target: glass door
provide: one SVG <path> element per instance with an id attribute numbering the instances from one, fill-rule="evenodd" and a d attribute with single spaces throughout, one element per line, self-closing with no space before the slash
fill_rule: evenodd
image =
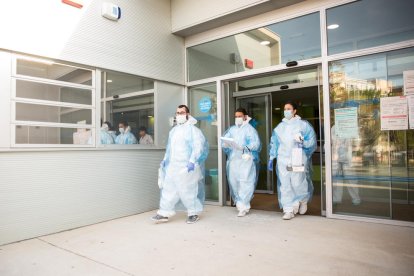
<path id="1" fill-rule="evenodd" d="M 274 193 L 272 173 L 267 170 L 268 150 L 271 133 L 270 124 L 271 126 L 271 118 L 270 114 L 271 98 L 269 94 L 265 95 L 248 97 L 236 98 L 236 108 L 241 107 L 245 108 L 248 114 L 252 119 L 250 122 L 253 127 L 257 130 L 261 143 L 262 149 L 259 156 L 260 160 L 258 182 L 255 193 Z"/>

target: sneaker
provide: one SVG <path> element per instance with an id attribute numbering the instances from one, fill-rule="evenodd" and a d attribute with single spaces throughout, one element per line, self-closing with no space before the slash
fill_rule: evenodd
<path id="1" fill-rule="evenodd" d="M 288 212 L 284 213 L 284 214 L 282 218 L 285 220 L 289 220 L 293 218 L 294 218 L 294 216 L 293 212 Z"/>
<path id="2" fill-rule="evenodd" d="M 246 210 L 241 210 L 243 211 L 239 211 L 238 215 L 236 216 L 241 217 L 247 216 L 245 215 L 249 212 Z"/>
<path id="3" fill-rule="evenodd" d="M 300 205 L 299 210 L 299 214 L 304 215 L 307 211 L 307 202 L 301 202 Z"/>
<path id="4" fill-rule="evenodd" d="M 156 215 L 152 217 L 151 216 L 151 220 L 155 221 L 157 223 L 164 222 L 168 222 L 168 217 L 166 217 L 162 216 L 158 214 Z"/>
<path id="5" fill-rule="evenodd" d="M 187 220 L 186 221 L 187 224 L 193 224 L 199 220 L 199 216 L 197 215 L 191 215 L 193 216 L 188 216 Z"/>
<path id="6" fill-rule="evenodd" d="M 295 205 L 293 208 L 293 214 L 296 215 L 299 211 L 299 209 L 300 205 L 298 204 L 299 205 Z"/>

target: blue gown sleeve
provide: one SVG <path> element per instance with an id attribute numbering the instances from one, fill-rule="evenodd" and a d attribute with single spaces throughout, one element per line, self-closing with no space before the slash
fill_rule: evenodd
<path id="1" fill-rule="evenodd" d="M 308 122 L 304 121 L 303 134 L 304 139 L 303 144 L 303 148 L 308 158 L 312 155 L 315 150 L 316 150 L 317 146 L 316 134 L 312 126 Z"/>
<path id="2" fill-rule="evenodd" d="M 205 137 L 204 136 L 201 131 L 196 127 L 192 126 L 191 129 L 191 137 L 192 141 L 191 142 L 192 146 L 190 159 L 189 162 L 194 163 L 201 163 L 207 158 L 208 154 L 208 144 Z"/>
<path id="3" fill-rule="evenodd" d="M 246 145 L 251 151 L 258 152 L 261 150 L 261 143 L 257 132 L 255 128 L 251 127 L 250 127 L 248 128 L 247 129 L 246 141 Z"/>
<path id="4" fill-rule="evenodd" d="M 276 158 L 277 156 L 278 149 L 279 145 L 279 143 L 276 132 L 276 129 L 274 129 L 272 133 L 272 135 L 270 143 L 269 156 L 269 160 L 272 160 Z"/>
<path id="5" fill-rule="evenodd" d="M 231 154 L 232 150 L 232 148 L 228 147 L 224 147 L 224 142 L 221 142 L 222 148 L 226 155 L 229 156 Z M 226 130 L 223 136 L 224 137 L 229 138 L 233 138 L 231 132 L 231 128 L 233 127 L 230 127 L 230 128 Z"/>

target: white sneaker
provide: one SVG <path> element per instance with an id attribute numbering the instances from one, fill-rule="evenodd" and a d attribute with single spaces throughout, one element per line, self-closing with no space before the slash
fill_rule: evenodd
<path id="1" fill-rule="evenodd" d="M 299 204 L 293 207 L 293 214 L 296 215 L 299 211 L 300 204 L 299 206 Z"/>
<path id="2" fill-rule="evenodd" d="M 299 208 L 299 214 L 304 215 L 307 211 L 307 202 L 301 202 Z"/>
<path id="3" fill-rule="evenodd" d="M 282 218 L 285 220 L 289 220 L 293 218 L 294 218 L 294 216 L 293 212 L 285 212 Z"/>
<path id="4" fill-rule="evenodd" d="M 243 211 L 239 211 L 238 215 L 236 216 L 241 217 L 247 216 L 245 215 L 249 212 L 245 210 L 241 210 Z"/>

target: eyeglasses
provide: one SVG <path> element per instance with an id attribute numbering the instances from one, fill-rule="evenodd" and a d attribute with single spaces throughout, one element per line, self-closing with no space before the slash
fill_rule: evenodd
<path id="1" fill-rule="evenodd" d="M 176 112 L 176 115 L 184 115 L 188 114 L 184 111 L 180 111 L 182 112 Z"/>

